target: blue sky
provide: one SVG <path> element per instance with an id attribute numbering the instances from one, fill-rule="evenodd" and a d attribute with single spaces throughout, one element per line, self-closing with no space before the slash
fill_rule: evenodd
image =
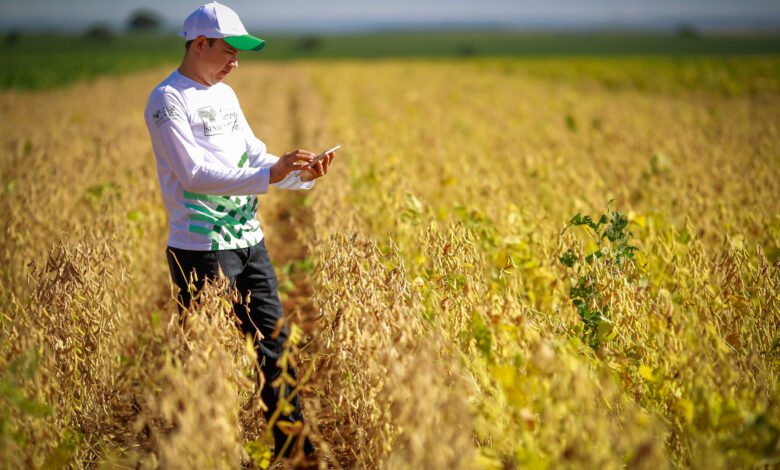
<path id="1" fill-rule="evenodd" d="M 704 27 L 723 25 L 780 27 L 780 0 L 497 0 L 270 0 L 225 0 L 225 4 L 236 10 L 248 28 L 257 32 L 281 30 L 302 33 L 310 30 L 369 29 L 378 25 L 431 25 L 475 23 L 532 26 L 585 27 L 603 25 L 631 27 L 637 25 L 671 26 L 684 22 L 700 25 Z M 159 13 L 171 28 L 177 28 L 186 16 L 205 1 L 165 0 L 0 0 L 0 28 L 28 27 L 79 29 L 96 22 L 103 22 L 119 28 L 132 12 L 140 8 L 149 8 Z"/>

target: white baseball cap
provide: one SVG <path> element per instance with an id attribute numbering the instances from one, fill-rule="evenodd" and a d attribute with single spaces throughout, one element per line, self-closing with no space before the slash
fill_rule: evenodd
<path id="1" fill-rule="evenodd" d="M 237 13 L 228 7 L 214 1 L 200 7 L 187 17 L 184 22 L 183 29 L 179 34 L 187 41 L 195 39 L 201 35 L 210 38 L 221 38 L 235 49 L 249 51 L 260 51 L 265 45 L 265 40 L 248 34 Z"/>

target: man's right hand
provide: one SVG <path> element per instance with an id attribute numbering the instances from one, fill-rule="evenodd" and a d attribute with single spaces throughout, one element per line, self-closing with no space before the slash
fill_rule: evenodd
<path id="1" fill-rule="evenodd" d="M 300 148 L 282 155 L 279 159 L 270 169 L 270 183 L 273 184 L 282 181 L 290 172 L 301 169 L 309 163 L 316 156 L 311 152 Z"/>

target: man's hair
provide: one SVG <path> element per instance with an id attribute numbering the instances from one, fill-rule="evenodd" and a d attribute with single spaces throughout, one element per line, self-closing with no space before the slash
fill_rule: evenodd
<path id="1" fill-rule="evenodd" d="M 210 47 L 214 45 L 214 44 L 217 39 L 215 38 L 206 38 Z M 185 49 L 188 50 L 189 50 L 191 43 L 195 40 L 190 40 L 185 42 Z"/>

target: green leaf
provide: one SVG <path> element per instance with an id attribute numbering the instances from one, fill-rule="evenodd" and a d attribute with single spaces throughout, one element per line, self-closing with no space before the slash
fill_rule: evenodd
<path id="1" fill-rule="evenodd" d="M 266 469 L 270 466 L 272 454 L 270 445 L 264 443 L 264 442 L 257 440 L 252 441 L 250 440 L 245 443 L 244 447 L 254 463 L 261 469 Z"/>
<path id="2" fill-rule="evenodd" d="M 771 246 L 766 249 L 765 253 L 767 258 L 769 262 L 773 264 L 779 260 L 780 260 L 780 247 L 772 246 Z"/>
<path id="3" fill-rule="evenodd" d="M 692 236 L 690 234 L 687 230 L 687 229 L 684 228 L 679 231 L 678 231 L 676 239 L 679 243 L 686 244 L 687 244 L 692 240 Z"/>
<path id="4" fill-rule="evenodd" d="M 599 344 L 603 344 L 612 339 L 617 335 L 617 331 L 614 328 L 612 324 L 606 321 L 600 320 L 596 329 L 596 338 Z"/>
<path id="5" fill-rule="evenodd" d="M 153 311 L 150 315 L 150 321 L 153 329 L 156 329 L 160 323 L 161 319 L 161 312 L 157 311 Z"/>
<path id="6" fill-rule="evenodd" d="M 573 267 L 573 264 L 579 259 L 576 253 L 571 249 L 569 249 L 561 255 L 559 259 L 560 262 L 568 267 Z"/>
<path id="7" fill-rule="evenodd" d="M 26 397 L 22 388 L 4 380 L 0 382 L 0 398 L 2 398 L 24 414 L 36 417 L 40 417 L 47 416 L 51 413 L 51 409 L 48 405 L 37 402 Z"/>
<path id="8" fill-rule="evenodd" d="M 573 115 L 571 114 L 567 114 L 565 118 L 566 125 L 569 130 L 573 132 L 577 132 L 577 124 L 575 119 Z"/>
<path id="9" fill-rule="evenodd" d="M 127 212 L 126 217 L 129 220 L 133 222 L 138 222 L 142 220 L 143 220 L 144 216 L 142 212 L 138 210 L 131 210 Z"/>
<path id="10" fill-rule="evenodd" d="M 475 341 L 478 349 L 488 358 L 492 356 L 492 332 L 484 322 L 479 314 L 474 313 L 472 317 L 471 334 Z"/>
<path id="11" fill-rule="evenodd" d="M 638 372 L 640 376 L 644 379 L 649 382 L 653 382 L 656 380 L 655 379 L 652 368 L 648 366 L 643 364 L 638 368 Z"/>

